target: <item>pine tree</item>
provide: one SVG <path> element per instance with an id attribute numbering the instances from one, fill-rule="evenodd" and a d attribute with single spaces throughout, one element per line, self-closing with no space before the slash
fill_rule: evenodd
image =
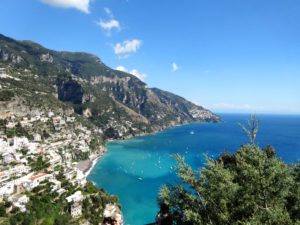
<path id="1" fill-rule="evenodd" d="M 255 144 L 255 139 L 258 129 L 258 124 L 256 117 L 252 117 L 246 132 L 250 140 L 250 144 L 241 146 L 233 155 L 224 152 L 218 159 L 207 159 L 207 163 L 205 167 L 195 171 L 189 165 L 185 163 L 184 158 L 178 155 L 174 156 L 178 162 L 177 173 L 182 182 L 174 185 L 165 185 L 160 190 L 158 198 L 159 204 L 163 203 L 168 205 L 170 209 L 174 224 L 179 225 L 200 225 L 204 224 L 211 225 L 256 225 L 260 224 L 265 225 L 285 225 L 300 224 L 300 164 L 294 166 L 285 164 L 283 161 L 276 157 L 276 152 L 270 145 L 263 150 Z"/>

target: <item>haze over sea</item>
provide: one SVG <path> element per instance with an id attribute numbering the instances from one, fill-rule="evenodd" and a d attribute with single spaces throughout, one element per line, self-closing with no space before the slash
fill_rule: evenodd
<path id="1" fill-rule="evenodd" d="M 135 225 L 140 225 L 154 222 L 155 216 L 158 210 L 156 202 L 157 194 L 160 186 L 168 182 L 174 182 L 176 177 L 172 169 L 176 164 L 171 155 L 177 153 L 183 155 L 188 163 L 195 168 L 203 166 L 205 162 L 205 154 L 211 157 L 216 157 L 225 150 L 232 153 L 237 150 L 239 146 L 248 142 L 247 136 L 238 125 L 238 122 L 244 124 L 251 116 L 244 114 L 225 114 L 221 115 L 225 123 L 197 123 L 170 128 L 160 133 L 138 137 L 128 140 L 111 142 L 107 144 L 108 151 L 103 158 L 99 160 L 94 168 L 88 178 L 98 186 L 119 197 L 124 215 L 126 224 Z M 270 145 L 276 149 L 278 156 L 288 163 L 293 163 L 300 160 L 300 115 L 257 115 L 260 122 L 260 127 L 256 142 L 262 147 Z"/>

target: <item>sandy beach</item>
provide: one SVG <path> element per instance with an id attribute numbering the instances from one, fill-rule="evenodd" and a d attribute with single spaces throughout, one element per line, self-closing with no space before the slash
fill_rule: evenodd
<path id="1" fill-rule="evenodd" d="M 106 150 L 106 148 L 105 147 L 101 147 L 101 150 L 99 154 L 95 154 L 90 156 L 90 159 L 84 160 L 77 163 L 76 167 L 83 172 L 86 177 L 87 177 L 92 170 L 96 164 L 99 158 L 100 158 L 105 154 Z"/>
<path id="2" fill-rule="evenodd" d="M 92 162 L 89 158 L 88 160 L 84 160 L 77 163 L 76 167 L 80 170 L 85 174 L 91 167 L 92 166 Z"/>

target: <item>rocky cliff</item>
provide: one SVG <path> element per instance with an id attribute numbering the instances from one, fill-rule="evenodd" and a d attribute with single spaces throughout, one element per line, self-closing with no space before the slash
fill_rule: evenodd
<path id="1" fill-rule="evenodd" d="M 19 41 L 0 35 L 0 69 L 1 88 L 0 96 L 6 94 L 0 98 L 0 116 L 4 117 L 12 111 L 14 112 L 33 113 L 41 108 L 48 110 L 74 111 L 100 128 L 106 137 L 120 138 L 145 132 L 149 132 L 162 129 L 173 125 L 194 122 L 218 122 L 220 118 L 205 108 L 196 105 L 177 95 L 155 88 L 148 88 L 146 84 L 131 74 L 111 69 L 107 66 L 97 57 L 91 54 L 80 52 L 62 52 L 50 50 L 40 45 L 30 41 Z"/>

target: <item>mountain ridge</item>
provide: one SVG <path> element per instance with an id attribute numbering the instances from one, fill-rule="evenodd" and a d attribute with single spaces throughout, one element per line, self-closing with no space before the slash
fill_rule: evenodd
<path id="1" fill-rule="evenodd" d="M 15 90 L 27 92 L 29 96 L 35 94 L 42 98 L 38 93 L 42 90 L 47 91 L 43 94 L 55 102 L 55 97 L 57 100 L 57 104 L 61 104 L 86 118 L 105 132 L 113 129 L 113 135 L 109 135 L 105 138 L 119 138 L 134 135 L 141 133 L 157 131 L 174 125 L 195 122 L 216 122 L 221 121 L 219 117 L 208 110 L 172 93 L 161 90 L 157 88 L 148 88 L 146 83 L 140 80 L 132 74 L 112 69 L 103 63 L 101 59 L 95 55 L 84 52 L 79 52 L 57 51 L 48 49 L 32 41 L 18 41 L 0 34 L 0 66 L 5 72 L 14 78 L 13 99 L 19 98 L 24 100 L 24 96 L 21 95 Z M 36 105 L 29 97 L 27 103 L 28 104 Z M 122 126 L 123 132 L 119 131 L 118 125 Z M 2 106 L 6 101 L 1 101 Z M 12 80 L 6 79 L 6 83 Z M 24 91 L 24 84 L 26 87 Z"/>

